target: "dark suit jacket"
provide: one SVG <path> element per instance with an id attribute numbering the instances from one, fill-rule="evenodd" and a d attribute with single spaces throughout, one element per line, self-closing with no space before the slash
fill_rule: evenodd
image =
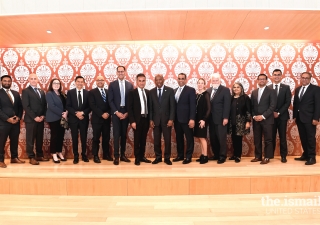
<path id="1" fill-rule="evenodd" d="M 163 88 L 163 92 L 161 96 L 161 102 L 159 102 L 158 97 L 158 88 L 156 87 L 151 90 L 149 95 L 150 101 L 149 100 L 150 108 L 150 120 L 152 120 L 156 126 L 159 126 L 160 122 L 167 123 L 169 119 L 170 120 L 174 120 L 175 116 L 175 104 L 174 91 L 171 87 L 164 86 Z"/>
<path id="2" fill-rule="evenodd" d="M 45 94 L 42 90 L 40 90 L 41 98 L 41 100 L 39 96 L 34 90 L 31 86 L 29 86 L 22 91 L 22 104 L 25 111 L 24 121 L 27 122 L 35 122 L 34 119 L 38 116 L 44 116 L 46 115 L 47 105 Z"/>
<path id="3" fill-rule="evenodd" d="M 127 105 L 128 113 L 129 120 L 130 124 L 135 122 L 136 123 L 138 124 L 140 122 L 141 116 L 141 103 L 137 87 L 136 89 L 130 91 L 128 96 L 128 100 L 126 104 Z M 145 89 L 146 97 L 148 112 L 148 120 L 150 115 L 149 110 L 149 100 L 148 102 L 149 96 L 149 91 Z"/>
<path id="4" fill-rule="evenodd" d="M 110 113 L 111 109 L 108 102 L 108 90 L 106 89 L 104 89 L 106 96 L 107 101 L 105 102 L 104 102 L 100 91 L 99 88 L 96 88 L 89 91 L 89 104 L 92 111 L 91 123 L 102 123 L 106 120 L 102 118 L 103 113 L 108 113 L 110 116 Z M 108 120 L 110 117 L 109 115 Z"/>
<path id="5" fill-rule="evenodd" d="M 214 125 L 215 124 L 222 124 L 224 118 L 225 119 L 229 119 L 230 109 L 231 100 L 231 96 L 229 88 L 225 87 L 222 85 L 220 85 L 214 97 L 211 101 L 211 113 Z M 208 92 L 210 97 L 213 90 L 212 86 L 206 91 Z"/>
<path id="6" fill-rule="evenodd" d="M 186 85 L 185 85 L 180 95 L 179 100 L 176 104 L 176 120 L 181 123 L 188 123 L 190 119 L 191 120 L 195 120 L 196 112 L 196 93 L 195 89 Z M 174 93 L 175 95 L 178 89 L 178 88 L 177 88 Z"/>
<path id="7" fill-rule="evenodd" d="M 111 108 L 111 114 L 113 115 L 115 112 L 120 110 L 121 97 L 119 83 L 118 79 L 110 83 L 109 88 L 109 93 L 108 98 L 109 104 Z M 125 82 L 125 102 L 127 102 L 128 94 L 133 88 L 133 86 L 130 82 L 126 81 Z M 127 105 L 126 107 L 125 106 L 127 112 Z"/>
<path id="8" fill-rule="evenodd" d="M 274 122 L 274 118 L 273 113 L 275 110 L 277 103 L 277 98 L 276 91 L 270 87 L 266 86 L 261 96 L 259 104 L 258 101 L 258 89 L 253 90 L 251 95 L 252 115 L 253 116 L 262 115 L 266 118 L 262 122 L 266 124 L 273 124 Z"/>
<path id="9" fill-rule="evenodd" d="M 46 121 L 49 122 L 53 122 L 58 120 L 62 118 L 62 114 L 64 111 L 64 107 L 60 97 L 52 91 L 48 91 L 50 92 L 47 92 L 46 97 L 47 104 L 48 106 L 46 114 Z"/>
<path id="10" fill-rule="evenodd" d="M 299 96 L 299 92 L 302 87 L 302 86 L 296 88 L 294 97 L 293 108 L 293 118 L 297 118 L 299 112 L 299 117 L 302 123 L 312 123 L 312 120 L 316 120 L 318 121 L 320 117 L 320 88 L 317 86 L 310 84 L 306 91 L 305 92 L 301 100 L 300 100 Z"/>
<path id="11" fill-rule="evenodd" d="M 78 107 L 77 90 L 76 88 L 72 89 L 67 92 L 67 97 L 66 108 L 68 112 L 68 122 L 71 123 L 75 123 L 79 121 L 75 114 L 78 111 L 83 111 L 85 115 L 84 116 L 84 120 L 90 121 L 89 120 L 89 114 L 91 111 L 89 104 L 88 97 L 89 93 L 88 91 L 83 89 L 83 100 L 82 107 L 80 108 Z"/>
<path id="12" fill-rule="evenodd" d="M 7 122 L 7 119 L 12 118 L 10 117 L 16 116 L 20 118 L 21 119 L 23 111 L 21 100 L 19 93 L 13 90 L 11 90 L 12 95 L 13 93 L 14 99 L 14 104 L 11 102 L 9 97 L 4 89 L 0 89 L 0 125 L 9 125 L 12 123 Z"/>
<path id="13" fill-rule="evenodd" d="M 288 120 L 289 118 L 289 114 L 288 109 L 290 105 L 291 101 L 291 94 L 290 87 L 287 85 L 281 83 L 280 85 L 278 94 L 277 99 L 277 103 L 276 107 L 275 112 L 279 112 L 280 114 L 278 118 L 281 120 Z M 270 87 L 272 90 L 273 88 L 273 84 L 272 84 L 267 87 Z"/>

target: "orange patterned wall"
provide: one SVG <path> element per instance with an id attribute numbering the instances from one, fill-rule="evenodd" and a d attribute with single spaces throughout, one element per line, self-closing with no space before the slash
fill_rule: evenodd
<path id="1" fill-rule="evenodd" d="M 21 92 L 28 84 L 27 78 L 30 73 L 37 73 L 40 81 L 39 85 L 41 89 L 46 90 L 51 78 L 56 77 L 62 80 L 64 91 L 75 87 L 74 78 L 78 75 L 85 77 L 87 90 L 96 87 L 94 80 L 97 75 L 102 74 L 106 79 L 106 88 L 111 81 L 116 79 L 116 65 L 125 65 L 128 73 L 127 80 L 134 83 L 135 75 L 141 72 L 147 75 L 147 90 L 155 87 L 154 76 L 159 73 L 165 75 L 165 84 L 174 88 L 177 87 L 177 74 L 183 72 L 187 74 L 188 80 L 188 85 L 196 87 L 196 82 L 199 77 L 209 79 L 210 74 L 218 72 L 222 75 L 223 84 L 230 88 L 235 81 L 240 81 L 244 86 L 246 93 L 250 94 L 253 89 L 257 87 L 256 78 L 259 73 L 271 74 L 274 69 L 279 67 L 283 72 L 283 83 L 290 85 L 292 93 L 299 84 L 299 75 L 306 70 L 314 74 L 311 83 L 318 85 L 320 81 L 320 60 L 319 55 L 320 43 L 271 42 L 267 43 L 257 42 L 205 42 L 193 43 L 181 42 L 163 43 L 159 42 L 150 44 L 139 43 L 131 44 L 115 44 L 72 46 L 40 47 L 28 48 L 0 48 L 1 75 L 10 74 L 13 78 L 12 89 Z M 289 155 L 301 155 L 301 146 L 296 124 L 289 119 L 287 136 Z M 244 138 L 243 147 L 243 156 L 254 156 L 253 136 L 252 132 Z M 25 150 L 25 126 L 22 122 L 19 145 L 19 155 L 22 159 L 27 157 Z M 65 136 L 64 150 L 68 157 L 72 157 L 71 135 L 69 129 Z M 128 157 L 133 157 L 133 130 L 129 127 L 128 132 L 127 153 Z M 154 157 L 153 146 L 153 135 L 150 129 L 148 136 L 146 153 L 148 157 Z M 49 156 L 50 130 L 46 124 L 44 139 L 44 150 Z M 89 125 L 87 148 L 91 155 L 91 149 L 92 129 Z M 195 141 L 194 157 L 201 155 L 200 143 Z M 172 136 L 172 156 L 176 155 L 175 135 L 173 131 Z M 232 148 L 231 138 L 227 137 L 229 152 Z M 318 150 L 320 141 L 318 125 L 317 140 Z M 292 104 L 288 110 L 292 117 Z M 8 158 L 10 153 L 7 146 L 6 154 Z M 113 146 L 112 130 L 110 145 Z"/>

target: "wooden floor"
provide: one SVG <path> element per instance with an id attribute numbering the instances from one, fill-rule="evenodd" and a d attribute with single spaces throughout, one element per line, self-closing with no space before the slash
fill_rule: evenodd
<path id="1" fill-rule="evenodd" d="M 283 203 L 285 199 L 310 199 L 320 196 L 320 192 L 316 193 L 302 193 L 268 194 L 214 195 L 164 196 L 122 196 L 118 197 L 96 196 L 41 196 L 19 195 L 0 195 L 0 225 L 11 225 L 15 224 L 32 225 L 36 224 L 47 225 L 72 225 L 76 224 L 85 225 L 165 225 L 235 225 L 270 225 L 287 224 L 293 225 L 314 224 L 318 225 L 320 220 L 320 206 L 293 206 L 289 207 L 279 206 L 266 206 L 262 204 L 262 198 L 268 197 L 274 199 L 278 199 Z"/>
<path id="2" fill-rule="evenodd" d="M 41 162 L 39 166 L 33 166 L 28 163 L 22 165 L 16 164 L 11 164 L 6 160 L 8 167 L 0 170 L 0 194 L 46 195 L 111 196 L 131 196 L 180 195 L 201 195 L 224 194 L 247 194 L 292 192 L 290 193 L 305 192 L 320 192 L 320 162 L 312 166 L 306 166 L 303 162 L 295 161 L 292 157 L 288 157 L 288 163 L 281 163 L 279 158 L 273 159 L 269 164 L 265 165 L 250 162 L 251 158 L 243 158 L 239 164 L 229 161 L 219 166 L 215 160 L 203 165 L 194 161 L 186 166 L 179 162 L 169 166 L 163 163 L 155 165 L 143 163 L 139 166 L 135 166 L 133 162 L 129 163 L 121 162 L 119 166 L 114 166 L 112 162 L 104 161 L 100 164 L 95 164 L 91 159 L 89 163 L 80 162 L 76 165 L 72 164 L 72 160 L 58 164 L 51 162 Z"/>

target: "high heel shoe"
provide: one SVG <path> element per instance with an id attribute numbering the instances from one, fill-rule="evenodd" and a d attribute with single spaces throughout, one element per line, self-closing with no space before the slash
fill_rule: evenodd
<path id="1" fill-rule="evenodd" d="M 200 164 L 203 164 L 208 163 L 208 156 L 203 156 L 200 161 Z"/>
<path id="2" fill-rule="evenodd" d="M 60 160 L 55 160 L 53 157 L 52 159 L 54 163 L 60 163 Z"/>
<path id="3" fill-rule="evenodd" d="M 60 157 L 58 153 L 57 156 L 60 160 L 61 161 L 67 161 L 67 159 L 63 158 Z"/>
<path id="4" fill-rule="evenodd" d="M 196 162 L 200 162 L 202 158 L 204 155 L 202 153 L 200 156 L 196 161 Z"/>

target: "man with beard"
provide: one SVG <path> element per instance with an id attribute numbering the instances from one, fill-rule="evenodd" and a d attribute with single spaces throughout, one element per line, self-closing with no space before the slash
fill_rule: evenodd
<path id="1" fill-rule="evenodd" d="M 10 90 L 12 82 L 12 78 L 8 75 L 1 76 L 2 89 L 0 89 L 0 167 L 5 168 L 8 166 L 4 163 L 4 159 L 5 153 L 4 149 L 8 136 L 10 139 L 11 163 L 25 163 L 25 161 L 20 160 L 18 157 L 18 142 L 20 130 L 20 120 L 22 116 L 23 110 L 21 101 L 19 93 L 13 90 Z"/>
<path id="2" fill-rule="evenodd" d="M 164 80 L 163 75 L 159 74 L 155 76 L 155 81 L 156 87 L 150 90 L 150 127 L 153 128 L 154 138 L 154 149 L 156 157 L 152 164 L 157 164 L 162 162 L 161 139 L 161 134 L 163 134 L 165 144 L 164 155 L 164 162 L 168 165 L 172 165 L 172 162 L 170 161 L 171 151 L 171 133 L 174 119 L 175 115 L 175 107 L 174 90 L 171 88 L 164 85 Z"/>

